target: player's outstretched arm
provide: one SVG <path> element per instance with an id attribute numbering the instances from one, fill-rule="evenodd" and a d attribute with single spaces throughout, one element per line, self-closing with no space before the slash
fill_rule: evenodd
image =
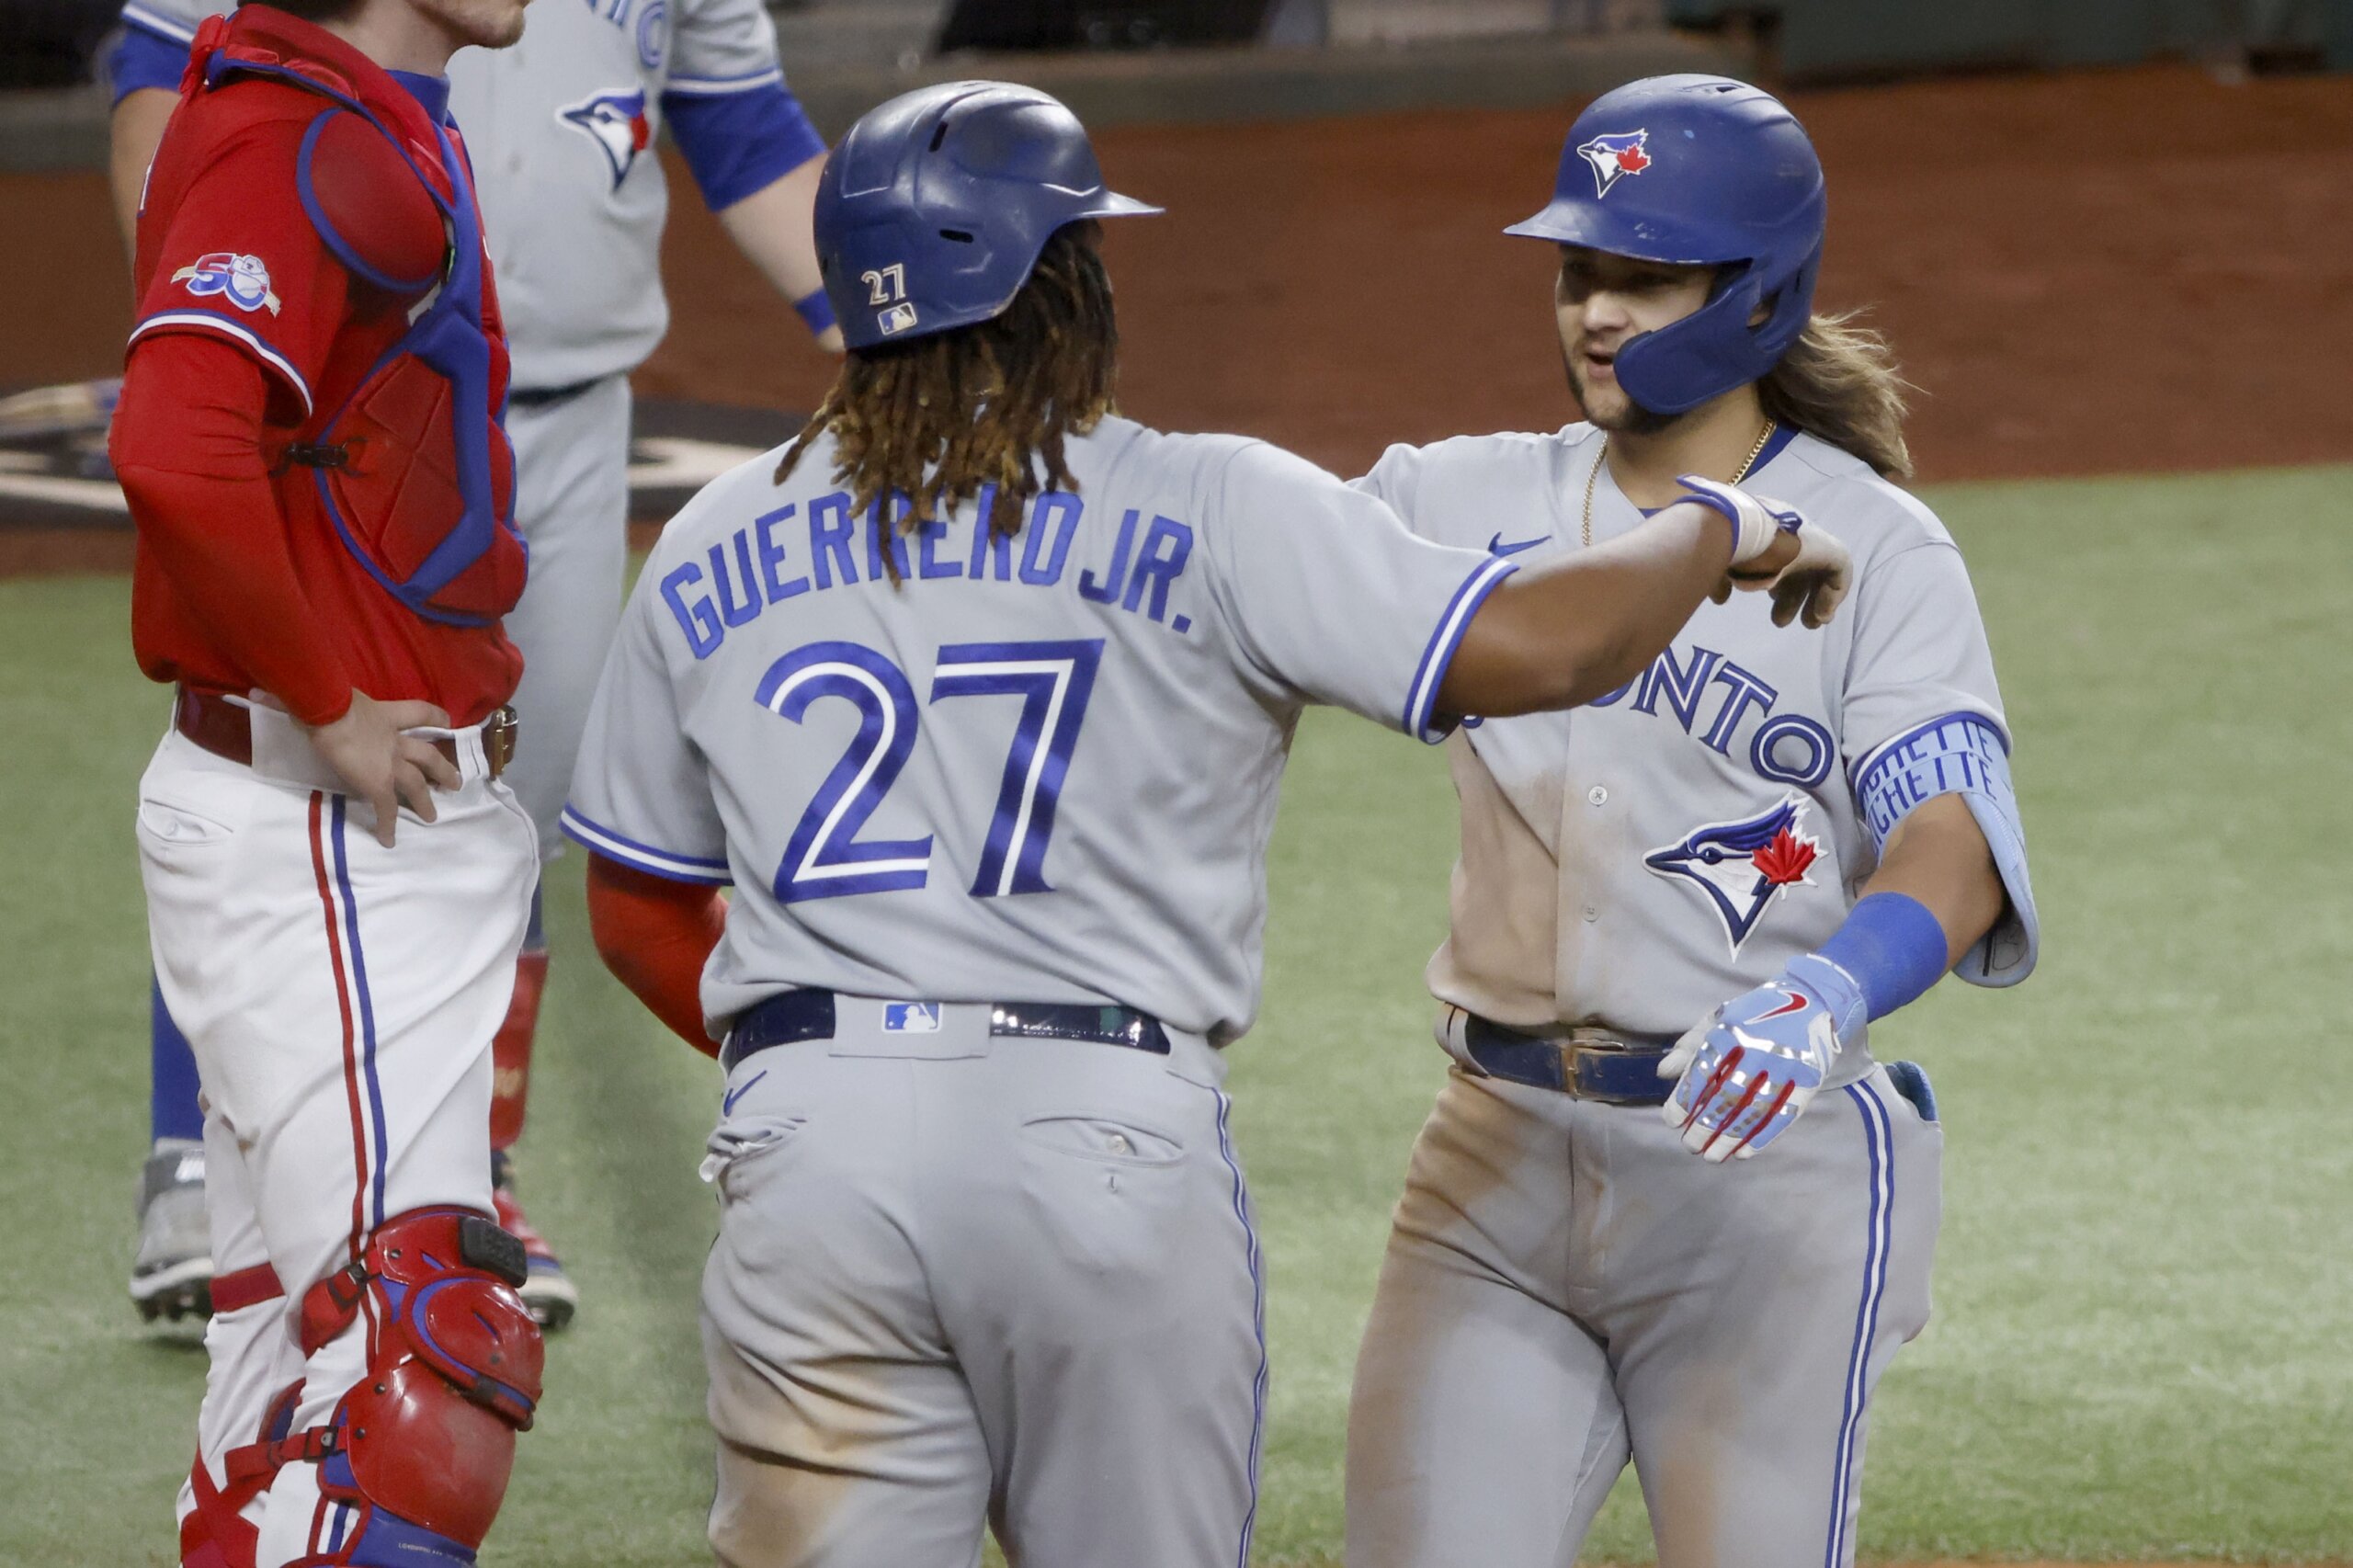
<path id="1" fill-rule="evenodd" d="M 1523 570 L 1503 583 L 1483 601 L 1449 665 L 1438 701 L 1442 713 L 1500 717 L 1577 706 L 1629 682 L 1663 652 L 1701 602 L 1733 586 L 1772 592 L 1780 625 L 1802 615 L 1809 628 L 1824 623 L 1844 591 L 1849 568 L 1845 550 L 1827 533 L 1801 526 L 1797 515 L 1728 486 L 1687 480 L 1691 492 L 1626 536 L 1545 567 Z"/>

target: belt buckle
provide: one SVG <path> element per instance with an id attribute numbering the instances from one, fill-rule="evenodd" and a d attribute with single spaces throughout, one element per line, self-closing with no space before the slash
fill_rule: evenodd
<path id="1" fill-rule="evenodd" d="M 502 705 L 484 720 L 480 727 L 480 736 L 488 775 L 494 778 L 502 774 L 514 756 L 519 732 L 519 721 L 512 705 Z"/>
<path id="2" fill-rule="evenodd" d="M 1582 1061 L 1590 1056 L 1622 1054 L 1633 1049 L 1626 1040 L 1593 1027 L 1574 1028 L 1567 1038 L 1555 1044 L 1561 1059 L 1563 1090 L 1573 1097 L 1606 1104 L 1628 1103 L 1623 1096 L 1588 1091 L 1583 1087 L 1579 1068 Z"/>

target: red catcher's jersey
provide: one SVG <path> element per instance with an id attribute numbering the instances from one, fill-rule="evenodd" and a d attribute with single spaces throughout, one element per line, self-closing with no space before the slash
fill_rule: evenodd
<path id="1" fill-rule="evenodd" d="M 134 278 L 139 310 L 128 353 L 159 334 L 201 333 L 234 345 L 263 366 L 271 388 L 261 436 L 296 577 L 353 684 L 378 700 L 421 699 L 440 705 L 460 726 L 477 722 L 513 694 L 523 661 L 496 621 L 521 586 L 522 543 L 511 531 L 512 456 L 496 417 L 505 402 L 508 359 L 485 256 L 480 271 L 481 323 L 488 343 L 488 403 L 501 587 L 468 624 L 421 616 L 386 586 L 384 569 L 340 533 L 318 467 L 287 460 L 288 449 L 311 449 L 410 327 L 411 316 L 439 278 L 449 231 L 418 180 L 463 208 L 479 244 L 473 189 L 452 127 L 445 163 L 432 118 L 415 96 L 358 51 L 319 28 L 252 3 L 200 31 L 188 79 L 149 174 L 138 223 Z M 133 639 L 142 667 L 152 678 L 243 695 L 255 682 L 210 640 L 149 550 L 134 562 Z M 208 88 L 202 62 L 216 49 L 295 73 L 359 104 L 405 142 L 406 156 L 328 97 L 278 76 L 229 74 Z M 408 431 L 448 423 L 447 410 L 418 409 L 408 421 L 372 422 L 350 468 L 401 476 L 420 454 L 382 449 Z M 312 135 L 314 123 L 333 113 L 333 135 Z M 201 519 L 171 519 L 171 527 L 201 527 Z"/>

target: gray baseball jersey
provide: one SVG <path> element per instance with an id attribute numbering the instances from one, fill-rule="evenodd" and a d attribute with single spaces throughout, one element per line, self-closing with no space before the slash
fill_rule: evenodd
<path id="1" fill-rule="evenodd" d="M 2009 909 L 1960 967 L 1964 978 L 1997 985 L 2021 980 L 2035 960 L 2034 912 L 2004 764 L 2008 742 L 1987 644 L 1958 551 L 1928 509 L 1823 441 L 1785 435 L 1767 446 L 1747 483 L 1836 533 L 1853 551 L 1856 585 L 1836 621 L 1817 632 L 1774 629 L 1763 595 L 1703 608 L 1641 677 L 1577 712 L 1467 724 L 1449 744 L 1463 818 L 1449 937 L 1428 966 L 1454 1070 L 1416 1143 L 1357 1368 L 1347 1458 L 1349 1568 L 1552 1564 L 1574 1557 L 1608 1489 L 1631 1458 L 1642 1481 L 1663 1562 L 1719 1568 L 1844 1568 L 1853 1562 L 1870 1398 L 1893 1355 L 1927 1321 L 1943 1142 L 1924 1075 L 1847 1050 L 1806 1113 L 1753 1163 L 1704 1164 L 1650 1105 L 1620 1106 L 1482 1075 L 1470 1057 L 1468 1013 L 1549 1036 L 1578 1024 L 1662 1042 L 1820 945 L 1842 925 L 1890 827 L 1920 798 L 1961 785 L 2011 893 Z M 1551 436 L 1501 436 L 1392 449 L 1363 482 L 1427 537 L 1539 558 L 1578 548 L 1589 475 L 1597 543 L 1634 528 L 1639 513 L 1608 478 L 1598 432 L 1580 424 Z M 1529 517 L 1526 533 L 1497 536 L 1493 518 Z"/>
<path id="2" fill-rule="evenodd" d="M 758 0 L 547 0 L 528 7 L 523 40 L 506 51 L 462 50 L 450 61 L 451 112 L 467 142 L 513 358 L 513 386 L 526 391 L 570 386 L 633 369 L 661 339 L 668 324 L 657 255 L 668 199 L 661 160 L 649 151 L 665 119 L 711 205 L 723 208 L 824 150 L 783 85 L 773 26 Z M 195 29 L 206 17 L 233 10 L 234 0 L 131 0 L 122 7 L 127 39 L 112 62 L 117 94 L 140 86 L 176 88 Z"/>
<path id="3" fill-rule="evenodd" d="M 1385 506 L 1279 449 L 1239 437 L 1165 435 L 1115 417 L 1068 448 L 1075 492 L 1040 497 L 1017 538 L 990 537 L 969 505 L 910 540 L 853 509 L 822 439 L 780 484 L 772 453 L 713 483 L 669 527 L 638 582 L 595 702 L 564 824 L 597 853 L 666 877 L 736 883 L 739 892 L 702 983 L 706 1014 L 719 1020 L 780 989 L 815 985 L 868 997 L 1122 1003 L 1222 1044 L 1246 1029 L 1258 1004 L 1265 855 L 1291 728 L 1303 703 L 1325 701 L 1430 739 L 1437 688 L 1470 615 L 1511 562 L 1414 538 Z M 896 550 L 901 583 L 887 579 L 884 548 Z"/>
<path id="4" fill-rule="evenodd" d="M 1769 449 L 1747 483 L 1838 533 L 1855 557 L 1854 595 L 1827 629 L 1804 636 L 1773 627 L 1764 595 L 1704 607 L 1638 680 L 1582 710 L 1467 725 L 1449 744 L 1465 825 L 1452 895 L 1453 933 L 1431 961 L 1428 979 L 1438 998 L 1506 1024 L 1592 1023 L 1638 1034 L 1673 1035 L 1834 934 L 1877 861 L 1874 835 L 1858 790 L 1872 761 L 1924 728 L 1955 717 L 1983 722 L 1993 744 L 2008 744 L 1995 673 L 1971 585 L 1949 535 L 1925 506 L 1836 449 L 1802 434 Z M 1389 501 L 1415 531 L 1439 542 L 1495 549 L 1535 562 L 1577 548 L 1586 481 L 1601 450 L 1597 431 L 1580 423 L 1553 435 L 1463 437 L 1424 448 L 1392 447 L 1358 485 Z M 2009 984 L 2031 968 L 2034 933 L 2021 871 L 2010 911 L 1961 968 L 1965 979 Z M 1601 542 L 1635 528 L 1642 515 L 1616 488 L 1604 467 L 1594 492 L 1593 540 Z M 1841 1064 L 1840 1082 L 1868 1070 L 1868 1055 L 1855 1051 Z M 1518 535 L 1496 534 L 1496 518 L 1529 518 Z"/>

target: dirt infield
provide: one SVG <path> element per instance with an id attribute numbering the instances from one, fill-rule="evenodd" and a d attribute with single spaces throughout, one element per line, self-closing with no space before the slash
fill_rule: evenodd
<path id="1" fill-rule="evenodd" d="M 1832 233 L 1820 300 L 1834 309 L 1870 303 L 1924 391 L 1914 429 L 1922 478 L 1935 480 L 2301 463 L 2353 458 L 2341 350 L 2353 341 L 2353 94 L 2343 78 L 2279 79 L 2230 88 L 2186 68 L 2045 77 L 1979 78 L 1803 95 L 1795 105 L 1820 143 L 1832 182 Z M 1367 465 L 1387 441 L 1560 422 L 1568 416 L 1546 306 L 1551 260 L 1543 247 L 1498 235 L 1548 190 L 1563 113 L 1436 113 L 1290 125 L 1120 129 L 1100 137 L 1104 161 L 1119 186 L 1169 206 L 1170 216 L 1108 226 L 1126 335 L 1125 403 L 1138 417 L 1175 428 L 1240 428 L 1280 440 L 1345 471 Z M 809 406 L 826 373 L 798 352 L 758 352 L 759 285 L 704 215 L 679 204 L 666 259 L 680 319 L 640 382 L 649 393 Z"/>
<path id="2" fill-rule="evenodd" d="M 2353 459 L 2341 347 L 2353 342 L 2353 95 L 2343 78 L 2290 78 L 2228 87 L 2185 67 L 2061 75 L 1972 78 L 1801 95 L 1794 102 L 1821 145 L 1832 181 L 1832 237 L 1820 299 L 1827 308 L 1870 305 L 1924 392 L 1913 429 L 1923 480 L 2290 464 Z M 1119 128 L 1099 139 L 1119 186 L 1168 205 L 1171 216 L 1109 226 L 1127 339 L 1125 404 L 1140 418 L 1168 426 L 1267 434 L 1345 472 L 1366 466 L 1387 441 L 1558 423 L 1569 416 L 1547 312 L 1549 254 L 1495 232 L 1534 208 L 1548 187 L 1565 111 L 1425 114 L 1275 125 Z M 112 373 L 131 312 L 99 175 L 0 177 L 0 247 L 38 263 L 0 330 L 0 388 Z M 646 396 L 807 409 L 831 375 L 679 177 L 665 258 L 676 313 L 671 335 L 638 378 Z M 0 571 L 118 563 L 120 540 L 46 540 L 0 528 Z"/>

